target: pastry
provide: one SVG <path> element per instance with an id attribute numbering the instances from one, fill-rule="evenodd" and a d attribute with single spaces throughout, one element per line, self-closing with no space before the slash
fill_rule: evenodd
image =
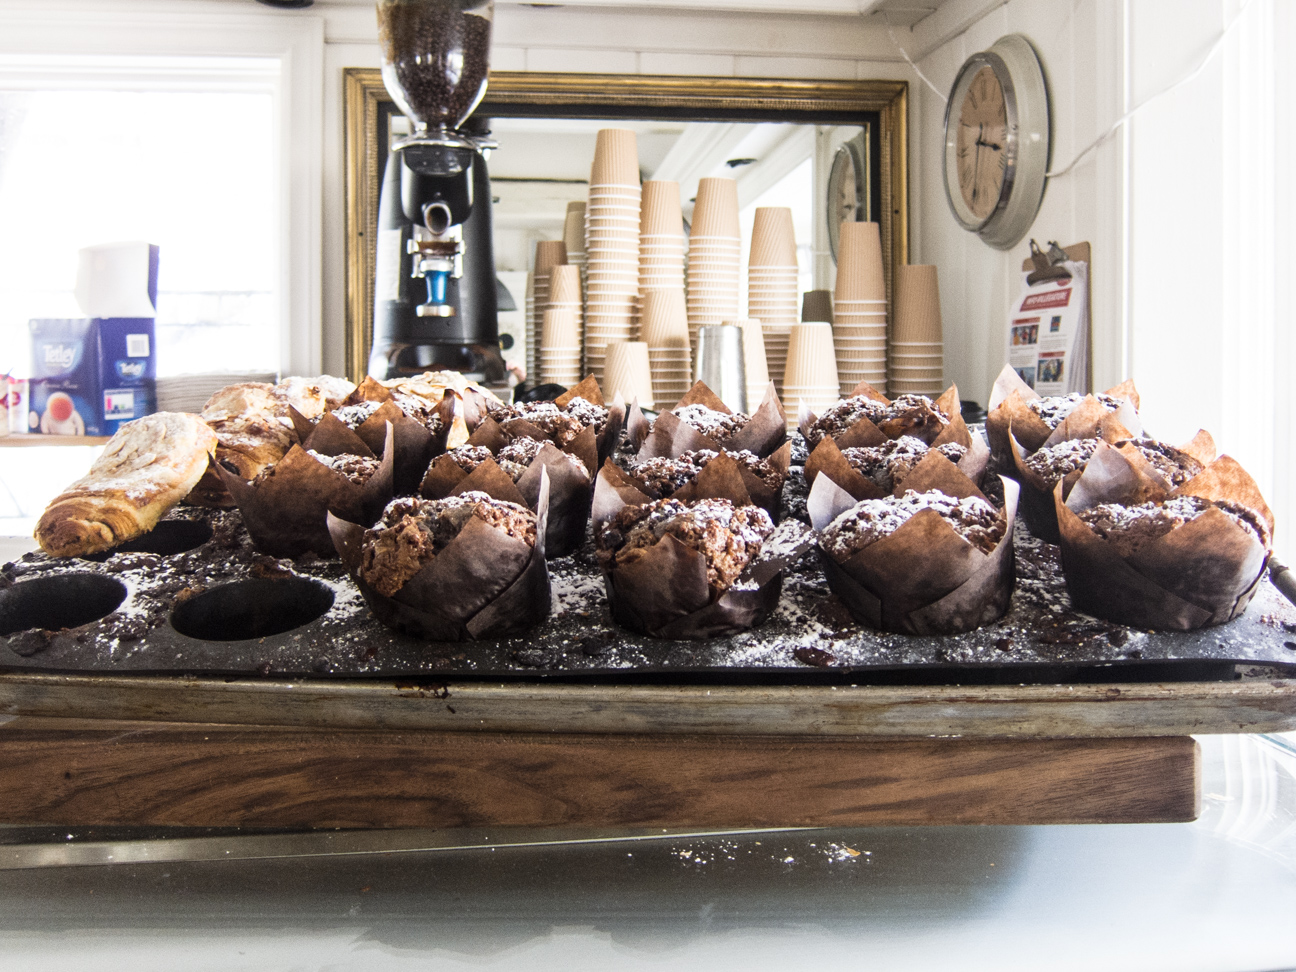
<path id="1" fill-rule="evenodd" d="M 49 505 L 37 524 L 35 536 L 46 553 L 60 558 L 98 553 L 151 530 L 165 512 L 185 497 L 204 474 L 217 443 L 216 434 L 196 415 L 161 411 L 123 425 L 111 439 L 86 476 L 72 484 Z"/>
<path id="2" fill-rule="evenodd" d="M 714 441 L 721 444 L 731 438 L 745 427 L 750 418 L 747 414 L 718 411 L 700 403 L 694 403 L 673 409 L 672 413 L 683 422 Z"/>
<path id="3" fill-rule="evenodd" d="M 1026 402 L 1026 407 L 1033 413 L 1050 429 L 1055 429 L 1087 397 L 1076 392 L 1065 396 L 1057 396 L 1037 398 Z M 1107 411 L 1116 412 L 1121 408 L 1124 400 L 1106 393 L 1092 395 Z"/>

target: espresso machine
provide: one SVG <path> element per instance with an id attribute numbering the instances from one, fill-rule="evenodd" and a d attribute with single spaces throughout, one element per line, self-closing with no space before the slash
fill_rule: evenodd
<path id="1" fill-rule="evenodd" d="M 493 0 L 379 0 L 377 7 L 386 91 L 412 123 L 413 133 L 392 142 L 380 191 L 376 246 L 374 326 L 368 373 L 381 380 L 431 370 L 456 370 L 488 383 L 505 379 L 505 368 L 499 345 L 496 279 L 492 240 L 491 189 L 486 157 L 494 144 L 483 127 L 468 120 L 487 90 Z"/>

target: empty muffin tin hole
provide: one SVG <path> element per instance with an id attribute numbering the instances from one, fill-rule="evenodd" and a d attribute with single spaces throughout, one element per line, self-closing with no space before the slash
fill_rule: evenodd
<path id="1" fill-rule="evenodd" d="M 301 577 L 248 579 L 216 587 L 181 603 L 172 611 L 171 622 L 176 631 L 193 638 L 214 641 L 237 641 L 277 635 L 308 624 L 328 611 L 334 602 L 333 590 L 324 583 Z"/>
<path id="2" fill-rule="evenodd" d="M 0 592 L 0 637 L 31 629 L 59 630 L 88 624 L 113 612 L 125 599 L 128 590 L 120 581 L 92 573 L 69 573 L 24 581 Z"/>
<path id="3" fill-rule="evenodd" d="M 209 523 L 199 520 L 171 520 L 160 522 L 148 533 L 123 543 L 107 551 L 85 556 L 86 560 L 101 562 L 118 553 L 143 553 L 170 556 L 198 548 L 212 537 L 212 529 Z"/>

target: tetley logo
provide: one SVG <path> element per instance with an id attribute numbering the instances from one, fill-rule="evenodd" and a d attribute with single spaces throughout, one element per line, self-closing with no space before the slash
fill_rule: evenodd
<path id="1" fill-rule="evenodd" d="M 126 379 L 137 379 L 143 377 L 146 362 L 142 360 L 137 361 L 121 360 L 115 361 L 115 369 L 119 378 Z"/>
<path id="2" fill-rule="evenodd" d="M 64 371 L 71 370 L 77 363 L 80 349 L 77 345 L 61 344 L 49 344 L 44 346 L 44 363 Z"/>

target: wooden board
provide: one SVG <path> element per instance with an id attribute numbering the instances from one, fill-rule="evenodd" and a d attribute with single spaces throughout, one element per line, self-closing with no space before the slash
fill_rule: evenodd
<path id="1" fill-rule="evenodd" d="M 1296 680 L 1272 677 L 1259 665 L 1250 677 L 1236 681 L 976 686 L 758 686 L 587 685 L 556 682 L 457 682 L 324 679 L 304 680 L 0 673 L 0 715 L 282 726 L 303 728 L 518 732 L 867 736 L 1062 737 L 1123 737 L 1296 731 Z"/>
<path id="2" fill-rule="evenodd" d="M 1200 805 L 1199 749 L 1191 738 L 1077 740 L 927 739 L 888 740 L 809 737 L 513 734 L 485 733 L 319 731 L 210 725 L 80 722 L 18 719 L 0 727 L 0 821 L 11 824 L 374 828 L 378 827 L 595 826 L 731 827 L 1164 822 L 1194 820 Z"/>

